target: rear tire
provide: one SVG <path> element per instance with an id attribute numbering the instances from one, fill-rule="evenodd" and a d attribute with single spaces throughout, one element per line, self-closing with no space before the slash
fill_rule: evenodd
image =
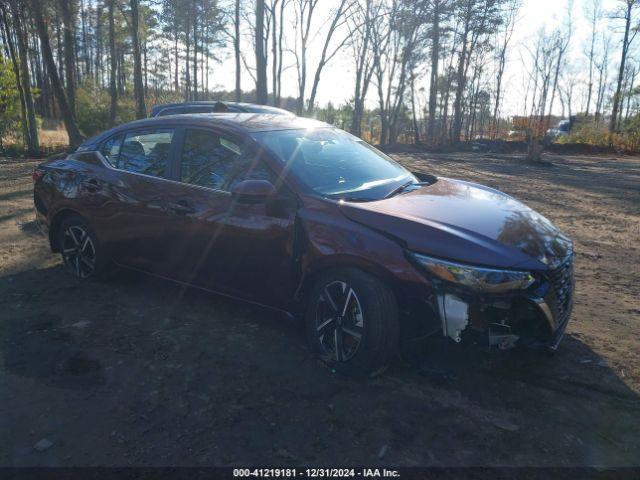
<path id="1" fill-rule="evenodd" d="M 308 342 L 321 359 L 331 368 L 342 373 L 360 375 L 375 375 L 383 372 L 397 353 L 399 324 L 398 306 L 392 290 L 377 278 L 357 269 L 342 268 L 329 271 L 318 278 L 311 292 L 305 318 Z"/>
<path id="2" fill-rule="evenodd" d="M 95 234 L 87 222 L 78 215 L 72 215 L 62 221 L 58 230 L 58 242 L 64 267 L 71 275 L 80 280 L 102 278 L 106 273 L 109 262 Z"/>

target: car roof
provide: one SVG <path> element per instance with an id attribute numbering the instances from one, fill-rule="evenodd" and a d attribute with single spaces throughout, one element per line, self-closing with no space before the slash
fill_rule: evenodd
<path id="1" fill-rule="evenodd" d="M 202 113 L 198 114 L 183 114 L 155 117 L 134 121 L 120 125 L 84 142 L 83 147 L 94 145 L 115 134 L 133 129 L 149 127 L 157 128 L 181 126 L 191 126 L 218 127 L 237 134 L 271 131 L 332 127 L 331 125 L 315 120 L 303 117 L 258 113 Z"/>
<path id="2" fill-rule="evenodd" d="M 267 113 L 271 112 L 276 113 L 293 115 L 293 113 L 281 108 L 273 107 L 275 106 L 252 104 L 253 103 L 232 102 L 213 100 L 215 101 L 196 101 L 180 102 L 154 105 L 151 112 L 151 116 L 155 116 L 168 109 L 184 109 L 202 107 L 209 107 L 213 108 L 221 104 L 230 107 L 235 107 L 248 112 L 263 113 Z"/>

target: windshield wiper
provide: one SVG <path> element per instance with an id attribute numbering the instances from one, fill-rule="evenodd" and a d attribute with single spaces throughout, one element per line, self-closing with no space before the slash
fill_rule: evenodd
<path id="1" fill-rule="evenodd" d="M 374 199 L 362 197 L 350 196 L 346 196 L 348 197 L 342 197 L 339 199 L 348 202 L 367 202 L 374 201 Z"/>
<path id="2" fill-rule="evenodd" d="M 410 186 L 422 186 L 429 185 L 432 183 L 430 182 L 416 182 L 410 181 L 406 183 L 405 183 L 394 189 L 383 198 L 386 199 L 394 196 L 400 193 Z"/>

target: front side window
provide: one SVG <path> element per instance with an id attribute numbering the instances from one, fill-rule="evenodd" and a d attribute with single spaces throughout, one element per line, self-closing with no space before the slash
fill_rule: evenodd
<path id="1" fill-rule="evenodd" d="M 267 167 L 258 161 L 252 150 L 231 139 L 220 135 L 212 131 L 197 129 L 187 129 L 181 156 L 181 181 L 190 184 L 229 192 L 237 182 L 247 179 L 261 179 L 273 181 L 273 176 Z"/>
<path id="2" fill-rule="evenodd" d="M 418 181 L 413 175 L 391 158 L 359 139 L 341 130 L 330 128 L 288 130 L 259 132 L 253 135 L 255 139 L 274 154 L 292 175 L 313 192 L 333 198 L 367 201 L 382 199 L 399 186 L 405 183 Z"/>
<path id="3" fill-rule="evenodd" d="M 165 177 L 168 163 L 171 144 L 174 133 L 172 129 L 161 129 L 157 130 L 144 132 L 133 132 L 127 133 L 121 146 L 116 165 L 117 168 L 131 172 L 160 177 Z"/>
<path id="4" fill-rule="evenodd" d="M 103 143 L 100 148 L 100 152 L 111 165 L 115 167 L 117 164 L 120 150 L 124 136 L 124 134 L 120 134 L 110 138 Z"/>

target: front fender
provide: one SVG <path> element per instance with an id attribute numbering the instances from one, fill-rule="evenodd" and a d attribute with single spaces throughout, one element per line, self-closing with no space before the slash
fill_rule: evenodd
<path id="1" fill-rule="evenodd" d="M 319 200 L 311 201 L 307 200 L 304 207 L 299 212 L 299 217 L 304 234 L 302 239 L 303 245 L 300 258 L 301 273 L 294 295 L 297 304 L 304 304 L 305 297 L 317 276 L 328 269 L 350 267 L 362 270 L 381 279 L 396 292 L 400 300 L 410 290 L 403 287 L 410 285 L 424 295 L 425 289 L 430 287 L 429 281 L 410 263 L 402 246 L 392 238 L 347 218 L 334 203 Z"/>

